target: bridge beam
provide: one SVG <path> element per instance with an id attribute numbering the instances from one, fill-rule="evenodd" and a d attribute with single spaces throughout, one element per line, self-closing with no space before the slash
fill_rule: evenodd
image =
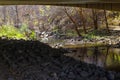
<path id="1" fill-rule="evenodd" d="M 102 9 L 111 10 L 120 11 L 120 0 L 0 0 L 0 4 L 3 5 L 50 5 L 65 6 L 71 6 L 78 7 L 93 8 Z"/>

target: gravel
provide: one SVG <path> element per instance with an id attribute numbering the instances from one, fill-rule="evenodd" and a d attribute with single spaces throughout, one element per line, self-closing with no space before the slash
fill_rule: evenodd
<path id="1" fill-rule="evenodd" d="M 118 72 L 116 72 L 108 71 L 100 67 L 98 67 L 92 64 L 88 64 L 74 59 L 64 55 L 64 51 L 61 51 L 61 49 L 56 49 L 52 48 L 46 44 L 42 43 L 38 41 L 33 41 L 15 40 L 7 40 L 3 39 L 5 40 L 0 40 L 0 65 L 3 65 L 1 66 L 0 67 L 0 71 L 3 71 L 3 73 L 0 72 L 0 80 L 120 80 L 120 73 Z"/>

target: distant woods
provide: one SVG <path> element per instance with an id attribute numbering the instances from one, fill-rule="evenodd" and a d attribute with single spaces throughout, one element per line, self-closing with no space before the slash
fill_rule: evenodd
<path id="1" fill-rule="evenodd" d="M 119 12 L 102 10 L 95 9 L 91 9 L 76 7 L 67 7 L 53 6 L 49 6 L 31 5 L 12 5 L 10 6 L 0 6 L 0 25 L 11 25 L 17 28 L 19 28 L 23 26 L 24 25 L 26 25 L 28 29 L 33 30 L 37 33 L 45 31 L 46 32 L 51 32 L 61 34 L 66 34 L 68 30 L 69 32 L 74 30 L 76 32 L 77 36 L 81 37 L 83 32 L 85 34 L 86 34 L 91 30 L 93 30 L 106 29 L 109 34 L 110 32 L 110 30 L 109 25 L 113 25 L 118 26 L 120 25 L 119 21 L 120 17 Z"/>
<path id="2" fill-rule="evenodd" d="M 78 23 L 76 19 L 72 19 L 75 17 L 72 18 L 72 16 L 70 16 L 70 11 L 68 14 L 67 10 L 68 9 L 64 7 L 64 11 L 69 18 L 72 22 L 74 25 L 76 31 L 78 35 L 78 36 L 82 36 L 81 35 L 79 31 L 79 28 L 82 27 L 83 27 L 83 30 L 85 34 L 87 33 L 87 29 L 91 26 L 92 26 L 94 30 L 98 30 L 101 26 L 102 25 L 103 27 L 105 23 L 105 26 L 108 33 L 110 33 L 108 20 L 107 16 L 113 12 L 109 13 L 108 14 L 106 10 L 89 9 L 78 8 L 74 9 L 76 10 L 76 14 L 78 13 L 78 15 L 76 15 L 78 17 L 76 18 L 80 20 L 80 22 L 79 22 Z M 93 23 L 93 26 L 92 24 L 90 25 L 89 26 L 90 23 L 89 22 Z M 80 25 L 78 24 L 80 23 Z"/>

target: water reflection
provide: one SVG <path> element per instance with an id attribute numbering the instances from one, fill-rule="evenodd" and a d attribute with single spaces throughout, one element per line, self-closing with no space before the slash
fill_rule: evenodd
<path id="1" fill-rule="evenodd" d="M 64 54 L 67 56 L 73 57 L 74 59 L 83 61 L 91 64 L 95 64 L 95 65 L 103 67 L 110 70 L 120 71 L 119 66 L 120 68 L 120 48 L 113 48 L 109 46 L 96 46 L 92 47 L 81 47 L 77 48 L 79 47 L 75 48 L 69 48 L 71 52 L 69 53 Z"/>

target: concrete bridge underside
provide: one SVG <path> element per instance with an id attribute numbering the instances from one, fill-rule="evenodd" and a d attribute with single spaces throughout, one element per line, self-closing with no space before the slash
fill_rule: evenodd
<path id="1" fill-rule="evenodd" d="M 63 6 L 67 6 L 80 7 L 89 8 L 104 9 L 109 10 L 120 11 L 120 0 L 0 0 L 0 4 L 3 5 L 52 5 Z"/>

